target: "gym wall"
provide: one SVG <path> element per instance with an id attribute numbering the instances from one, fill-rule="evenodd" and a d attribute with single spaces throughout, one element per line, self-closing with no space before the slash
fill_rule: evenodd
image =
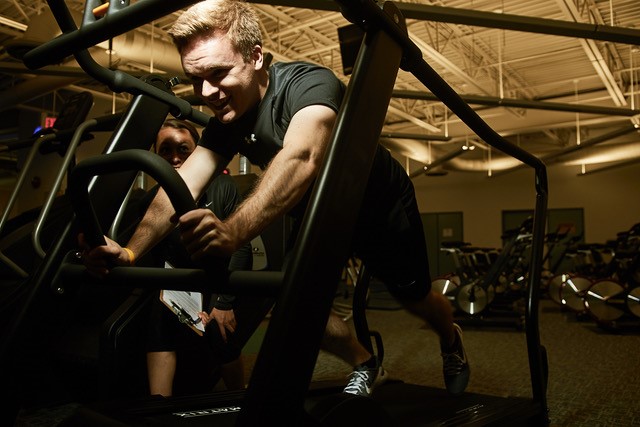
<path id="1" fill-rule="evenodd" d="M 501 247 L 501 211 L 534 209 L 535 200 L 534 171 L 524 169 L 489 178 L 484 173 L 452 172 L 442 177 L 420 177 L 413 179 L 420 211 L 424 213 L 463 211 L 464 240 L 479 246 Z M 555 165 L 548 167 L 549 189 L 548 207 L 552 209 L 569 208 L 584 208 L 585 242 L 602 243 L 615 238 L 617 233 L 628 229 L 640 220 L 640 199 L 637 188 L 640 174 L 640 163 L 591 175 L 577 176 L 580 168 L 572 166 Z"/>

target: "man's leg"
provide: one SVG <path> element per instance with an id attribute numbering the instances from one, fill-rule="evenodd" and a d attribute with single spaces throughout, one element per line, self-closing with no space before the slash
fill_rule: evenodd
<path id="1" fill-rule="evenodd" d="M 177 360 L 176 352 L 171 351 L 163 351 L 159 352 L 147 352 L 147 366 L 150 391 L 150 395 L 160 395 L 167 397 L 172 395 L 173 382 L 176 370 Z"/>
<path id="2" fill-rule="evenodd" d="M 462 333 L 459 327 L 453 323 L 453 315 L 450 303 L 443 295 L 430 291 L 431 283 L 427 249 L 421 215 L 417 203 L 413 186 L 403 167 L 385 149 L 379 149 L 376 153 L 373 170 L 378 165 L 380 171 L 389 171 L 388 175 L 371 173 L 362 205 L 354 239 L 354 251 L 362 260 L 372 275 L 386 284 L 389 291 L 411 313 L 429 323 L 440 339 L 444 368 L 445 382 L 448 390 L 454 394 L 462 393 L 469 379 L 469 368 L 462 340 Z"/>
<path id="3" fill-rule="evenodd" d="M 227 390 L 236 390 L 245 388 L 244 364 L 242 350 L 261 324 L 274 303 L 272 298 L 245 295 L 241 295 L 235 298 L 233 309 L 237 324 L 235 332 L 227 335 L 227 342 L 223 340 L 217 327 L 207 327 L 206 336 L 212 351 L 212 357 L 221 365 L 221 376 Z"/>
<path id="4" fill-rule="evenodd" d="M 409 312 L 423 319 L 429 323 L 440 339 L 441 354 L 443 358 L 443 370 L 446 388 L 451 394 L 461 394 L 466 388 L 470 375 L 470 369 L 463 343 L 461 328 L 453 322 L 453 311 L 451 305 L 444 295 L 430 291 L 425 298 L 416 302 L 403 301 L 403 305 Z"/>
<path id="5" fill-rule="evenodd" d="M 330 314 L 322 344 L 322 349 L 340 358 L 352 366 L 353 370 L 349 377 L 349 381 L 344 390 L 345 393 L 353 394 L 363 396 L 370 396 L 373 391 L 374 387 L 386 381 L 387 377 L 386 372 L 375 356 L 371 355 L 367 349 L 362 345 L 352 333 L 349 327 L 333 310 Z"/>
<path id="6" fill-rule="evenodd" d="M 439 336 L 442 348 L 449 348 L 455 344 L 456 339 L 456 335 L 454 331 L 451 303 L 443 295 L 436 292 L 429 292 L 425 298 L 419 301 L 400 301 L 407 310 L 414 315 L 426 321 L 433 329 L 435 333 Z"/>
<path id="7" fill-rule="evenodd" d="M 322 345 L 322 349 L 340 358 L 352 366 L 356 366 L 368 361 L 372 356 L 357 339 L 352 333 L 347 323 L 342 320 L 335 312 L 331 311 L 323 339 Z"/>

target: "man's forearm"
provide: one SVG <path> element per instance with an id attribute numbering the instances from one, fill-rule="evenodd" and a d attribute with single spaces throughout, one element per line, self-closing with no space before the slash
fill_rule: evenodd
<path id="1" fill-rule="evenodd" d="M 263 175 L 252 193 L 226 221 L 236 233 L 240 244 L 246 243 L 260 234 L 269 224 L 289 211 L 300 201 L 315 178 L 317 167 L 311 160 L 305 158 L 282 156 L 275 157 L 270 165 Z"/>
<path id="2" fill-rule="evenodd" d="M 141 257 L 165 237 L 175 227 L 169 220 L 174 213 L 174 209 L 165 192 L 160 189 L 145 214 L 142 220 L 136 229 L 127 246 L 130 249 L 134 252 L 137 258 Z"/>

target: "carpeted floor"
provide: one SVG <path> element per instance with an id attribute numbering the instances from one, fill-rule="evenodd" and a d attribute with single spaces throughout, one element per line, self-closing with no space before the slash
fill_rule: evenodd
<path id="1" fill-rule="evenodd" d="M 541 341 L 548 351 L 549 368 L 548 403 L 552 426 L 592 427 L 597 426 L 640 426 L 640 318 L 634 329 L 628 329 L 622 333 L 611 333 L 598 328 L 588 319 L 578 320 L 575 314 L 566 312 L 550 300 L 542 300 L 540 308 L 540 329 Z M 532 396 L 524 332 L 509 327 L 466 327 L 464 329 L 464 339 L 472 370 L 471 379 L 467 391 L 498 396 Z M 369 328 L 379 331 L 384 339 L 385 357 L 384 364 L 391 377 L 418 384 L 444 388 L 441 370 L 442 366 L 436 334 L 424 327 L 423 323 L 402 310 L 368 310 Z M 336 373 L 348 375 L 349 367 L 332 356 L 321 353 L 314 374 L 314 380 L 335 377 Z"/>
<path id="2" fill-rule="evenodd" d="M 591 320 L 578 320 L 575 314 L 567 313 L 550 300 L 542 300 L 540 310 L 541 343 L 547 348 L 549 363 L 549 382 L 547 395 L 552 427 L 634 426 L 640 424 L 640 322 L 623 333 L 610 333 L 597 328 Z M 531 391 L 524 333 L 512 327 L 464 326 L 464 339 L 472 370 L 468 392 L 492 395 L 530 397 Z M 442 365 L 436 336 L 419 320 L 409 315 L 390 301 L 378 301 L 377 308 L 368 310 L 369 327 L 383 334 L 385 353 L 384 365 L 392 378 L 411 383 L 442 388 Z M 16 426 L 54 426 L 78 406 L 70 404 L 22 414 Z M 350 367 L 337 358 L 321 352 L 313 376 L 314 381 L 344 378 L 350 373 Z M 266 325 L 266 321 L 245 349 L 247 375 L 250 373 Z"/>

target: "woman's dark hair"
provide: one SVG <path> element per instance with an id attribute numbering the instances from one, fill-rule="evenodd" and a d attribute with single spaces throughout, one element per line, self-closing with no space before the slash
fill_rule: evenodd
<path id="1" fill-rule="evenodd" d="M 190 122 L 178 119 L 172 118 L 173 119 L 168 119 L 163 123 L 162 127 L 169 127 L 177 129 L 184 129 L 188 131 L 193 139 L 194 143 L 197 144 L 200 137 L 198 132 L 194 126 Z"/>

